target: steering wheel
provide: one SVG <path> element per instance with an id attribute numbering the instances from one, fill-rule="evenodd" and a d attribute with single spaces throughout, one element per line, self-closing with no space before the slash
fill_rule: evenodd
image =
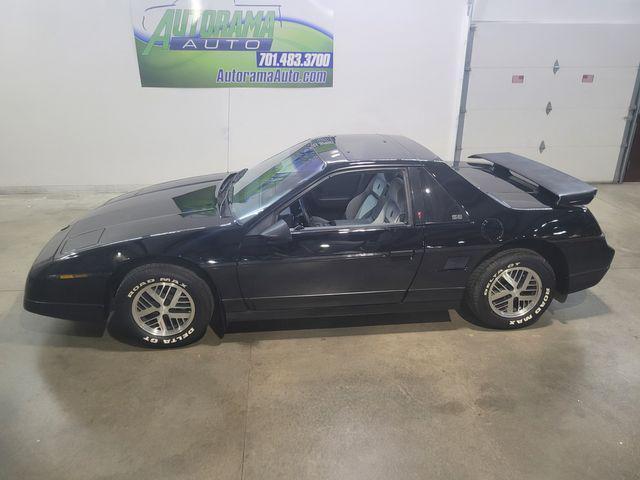
<path id="1" fill-rule="evenodd" d="M 311 224 L 310 216 L 307 210 L 302 197 L 301 196 L 298 200 L 300 209 L 300 212 L 305 226 L 309 227 Z"/>

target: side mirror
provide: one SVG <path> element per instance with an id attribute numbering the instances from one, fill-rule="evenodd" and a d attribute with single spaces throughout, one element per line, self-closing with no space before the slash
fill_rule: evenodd
<path id="1" fill-rule="evenodd" d="M 264 239 L 272 243 L 285 243 L 290 242 L 292 238 L 290 229 L 288 225 L 285 221 L 281 219 L 272 225 L 267 228 L 259 234 L 259 237 Z"/>
<path id="2" fill-rule="evenodd" d="M 282 220 L 286 222 L 290 227 L 291 229 L 291 226 L 295 225 L 295 217 L 294 215 L 290 213 L 285 213 L 287 214 L 282 214 L 278 216 L 278 220 Z"/>

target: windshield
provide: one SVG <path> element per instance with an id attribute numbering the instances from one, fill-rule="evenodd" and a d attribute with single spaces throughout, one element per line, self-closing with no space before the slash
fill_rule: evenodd
<path id="1" fill-rule="evenodd" d="M 322 171 L 326 164 L 316 155 L 313 148 L 306 142 L 302 142 L 272 157 L 249 169 L 237 181 L 232 187 L 231 208 L 233 215 L 240 220 L 244 220 L 255 215 L 284 196 L 294 188 Z"/>

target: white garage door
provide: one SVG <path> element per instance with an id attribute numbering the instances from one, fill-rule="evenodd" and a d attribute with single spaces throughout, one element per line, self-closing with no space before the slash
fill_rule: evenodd
<path id="1" fill-rule="evenodd" d="M 496 22 L 475 24 L 468 93 L 462 141 L 462 159 L 473 153 L 509 151 L 530 157 L 587 181 L 613 181 L 640 59 L 640 24 L 537 24 Z"/>

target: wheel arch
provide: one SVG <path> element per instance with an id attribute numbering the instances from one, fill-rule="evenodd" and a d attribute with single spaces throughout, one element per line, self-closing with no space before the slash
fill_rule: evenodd
<path id="1" fill-rule="evenodd" d="M 177 266 L 190 270 L 203 280 L 208 286 L 210 290 L 216 306 L 214 312 L 219 311 L 222 305 L 218 291 L 213 281 L 203 268 L 198 265 L 194 262 L 178 257 L 150 256 L 131 260 L 119 266 L 110 276 L 107 282 L 105 292 L 105 305 L 107 313 L 111 312 L 117 290 L 124 278 L 134 269 L 144 265 L 159 263 Z"/>
<path id="2" fill-rule="evenodd" d="M 562 295 L 566 295 L 568 288 L 568 283 L 569 269 L 567 260 L 565 255 L 560 248 L 550 242 L 540 239 L 520 239 L 508 242 L 491 251 L 479 260 L 476 266 L 499 253 L 509 250 L 522 248 L 534 251 L 544 258 L 551 266 L 554 272 L 556 279 L 556 291 Z"/>

